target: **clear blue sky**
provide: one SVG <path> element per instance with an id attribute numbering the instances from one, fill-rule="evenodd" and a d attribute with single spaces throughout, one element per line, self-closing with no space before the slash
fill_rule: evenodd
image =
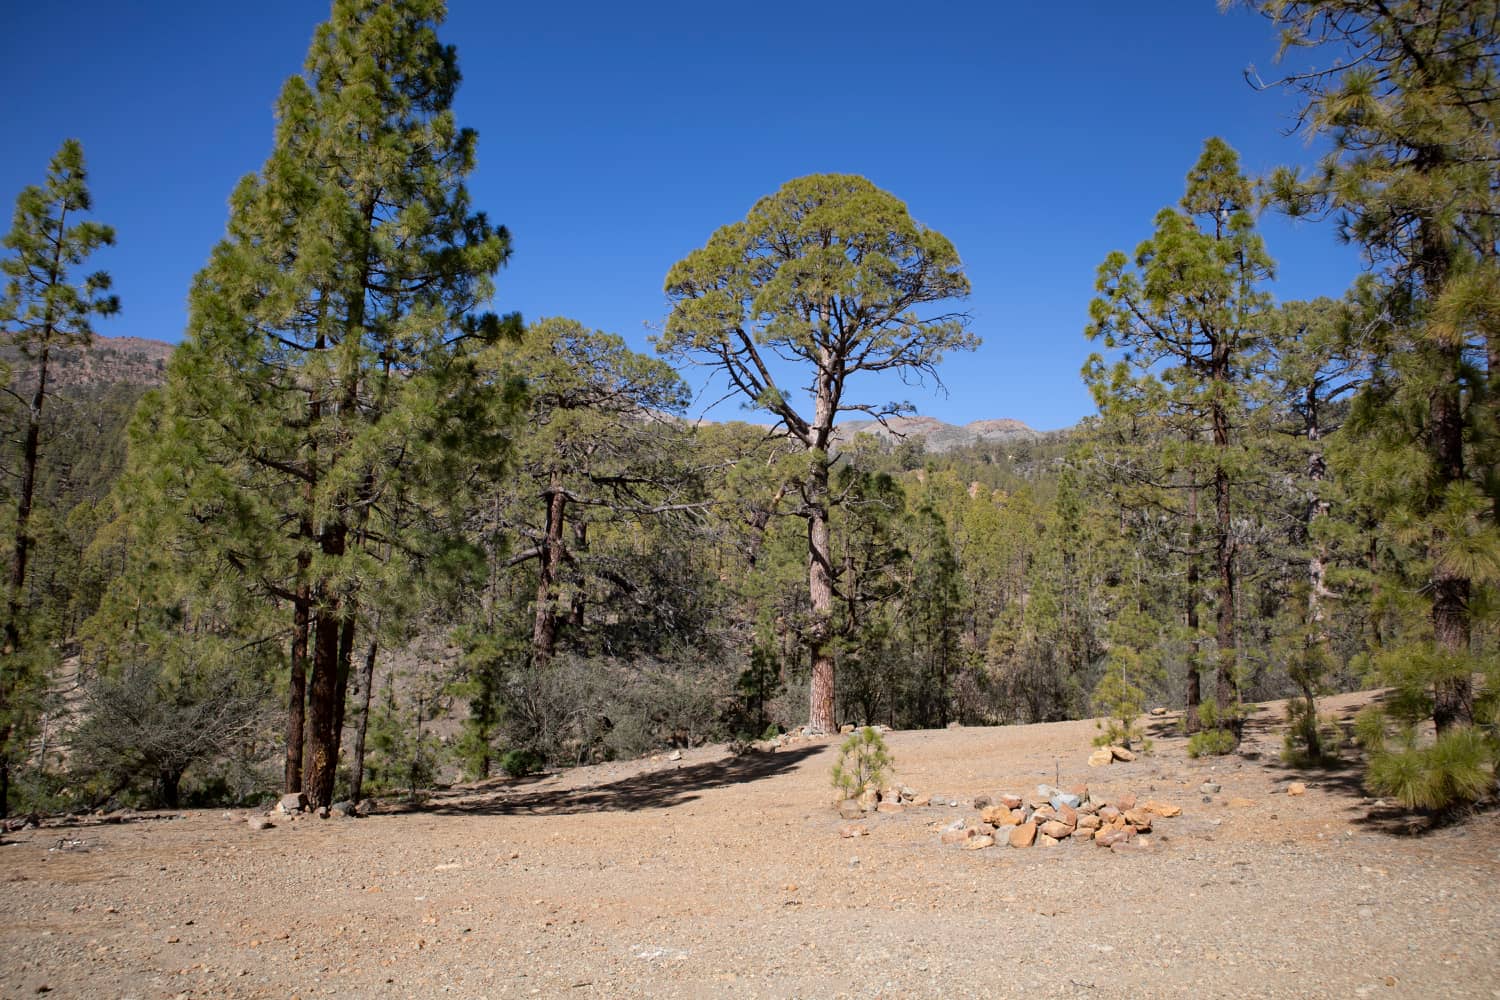
<path id="1" fill-rule="evenodd" d="M 1094 409 L 1077 373 L 1090 349 L 1082 334 L 1096 267 L 1110 249 L 1134 249 L 1160 207 L 1175 202 L 1204 138 L 1219 134 L 1239 150 L 1249 172 L 1314 158 L 1301 138 L 1282 136 L 1292 107 L 1280 93 L 1255 93 L 1240 75 L 1250 62 L 1269 70 L 1276 40 L 1269 24 L 1242 11 L 1220 16 L 1212 0 L 1074 4 L 829 2 L 733 4 L 510 3 L 452 0 L 443 38 L 457 46 L 465 80 L 455 107 L 460 121 L 480 132 L 479 165 L 469 184 L 476 204 L 511 229 L 516 249 L 495 306 L 527 316 L 566 315 L 625 336 L 640 350 L 667 313 L 661 285 L 668 267 L 792 176 L 829 171 L 860 173 L 905 200 L 916 218 L 953 239 L 975 288 L 968 305 L 985 346 L 943 365 L 949 396 L 904 389 L 921 412 L 954 422 L 1013 416 L 1041 429 L 1068 426 Z M 0 124 L 7 141 L 0 174 L 5 226 L 16 191 L 39 180 L 63 137 L 83 141 L 98 218 L 117 227 L 119 245 L 96 259 L 114 277 L 124 310 L 103 331 L 176 341 L 182 336 L 188 283 L 224 230 L 229 190 L 271 149 L 273 102 L 285 78 L 299 69 L 325 4 L 311 0 L 195 4 L 88 1 L 8 5 L 0 45 Z M 1360 264 L 1325 225 L 1266 219 L 1262 229 L 1280 266 L 1279 299 L 1341 294 Z"/>

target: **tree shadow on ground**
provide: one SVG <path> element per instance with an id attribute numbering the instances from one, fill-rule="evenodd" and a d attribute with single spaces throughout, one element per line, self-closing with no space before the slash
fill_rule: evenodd
<path id="1" fill-rule="evenodd" d="M 1420 836 L 1461 821 L 1458 813 L 1439 815 L 1410 810 L 1393 801 L 1375 798 L 1364 784 L 1368 758 L 1352 741 L 1354 721 L 1362 706 L 1345 706 L 1330 713 L 1337 735 L 1335 751 L 1319 758 L 1287 760 L 1280 752 L 1280 741 L 1287 728 L 1286 720 L 1270 712 L 1246 722 L 1247 737 L 1253 733 L 1260 745 L 1271 743 L 1277 750 L 1263 756 L 1264 766 L 1270 774 L 1279 776 L 1288 783 L 1301 782 L 1344 800 L 1344 818 L 1351 826 L 1393 836 Z M 1384 703 L 1389 696 L 1383 692 L 1374 697 L 1371 703 Z"/>
<path id="2" fill-rule="evenodd" d="M 420 804 L 382 809 L 382 813 L 405 812 L 446 815 L 560 815 L 595 812 L 630 811 L 667 808 L 695 800 L 703 790 L 766 779 L 790 771 L 803 760 L 826 749 L 825 745 L 807 745 L 768 753 L 750 753 L 705 762 L 642 772 L 607 784 L 574 788 L 539 788 L 535 781 L 523 785 L 507 782 L 500 785 L 456 790 Z"/>

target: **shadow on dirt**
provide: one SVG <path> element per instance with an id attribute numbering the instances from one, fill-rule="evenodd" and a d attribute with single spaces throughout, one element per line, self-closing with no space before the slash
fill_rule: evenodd
<path id="1" fill-rule="evenodd" d="M 666 808 L 692 801 L 704 790 L 760 780 L 790 771 L 801 761 L 826 749 L 822 744 L 780 750 L 769 754 L 754 753 L 641 773 L 606 784 L 579 788 L 550 789 L 536 787 L 536 781 L 456 790 L 418 805 L 382 809 L 382 813 L 403 812 L 446 815 L 551 815 L 616 811 L 631 811 Z"/>

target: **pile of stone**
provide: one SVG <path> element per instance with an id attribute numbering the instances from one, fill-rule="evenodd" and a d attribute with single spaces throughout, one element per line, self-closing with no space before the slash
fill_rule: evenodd
<path id="1" fill-rule="evenodd" d="M 908 808 L 923 807 L 931 804 L 931 795 L 920 794 L 913 788 L 903 785 L 882 787 L 867 786 L 857 798 L 843 799 L 836 804 L 841 817 L 848 820 L 858 819 L 867 813 L 901 813 Z"/>
<path id="2" fill-rule="evenodd" d="M 943 828 L 941 842 L 975 850 L 991 847 L 1004 840 L 1013 848 L 1028 848 L 1035 845 L 1056 846 L 1068 840 L 1089 842 L 1120 853 L 1147 849 L 1157 821 L 1181 815 L 1179 806 L 1154 800 L 1139 803 L 1134 793 L 1107 797 L 1091 795 L 1087 786 L 1080 785 L 1064 790 L 1041 784 L 1030 797 L 1006 794 L 977 797 L 973 806 L 981 812 L 977 824 L 961 818 Z"/>

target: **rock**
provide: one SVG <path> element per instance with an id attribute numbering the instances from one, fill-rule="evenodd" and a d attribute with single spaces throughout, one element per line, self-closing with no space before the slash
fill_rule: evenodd
<path id="1" fill-rule="evenodd" d="M 1012 809 L 1011 814 L 1014 819 L 1015 824 L 1025 823 L 1031 819 L 1030 812 L 1022 808 Z"/>
<path id="2" fill-rule="evenodd" d="M 1135 827 L 1138 832 L 1149 832 L 1152 825 L 1152 815 L 1145 808 L 1128 810 L 1124 815 L 1127 824 Z"/>
<path id="3" fill-rule="evenodd" d="M 948 845 L 955 844 L 961 844 L 979 835 L 976 830 L 966 828 L 957 830 L 945 830 L 942 834 L 940 839 L 942 844 Z"/>
<path id="4" fill-rule="evenodd" d="M 900 789 L 894 786 L 888 786 L 879 790 L 879 795 L 881 803 L 888 802 L 900 802 L 902 797 Z"/>
<path id="5" fill-rule="evenodd" d="M 1200 794 L 1209 796 L 1217 794 L 1221 791 L 1221 785 L 1214 782 L 1204 782 L 1199 788 Z"/>
<path id="6" fill-rule="evenodd" d="M 1092 829 L 1087 829 L 1081 828 L 1074 831 L 1073 836 L 1074 840 L 1088 841 L 1092 840 L 1095 835 L 1096 831 Z"/>
<path id="7" fill-rule="evenodd" d="M 683 760 L 683 755 L 680 749 L 676 750 L 673 750 L 667 759 L 674 762 Z"/>
<path id="8" fill-rule="evenodd" d="M 1102 825 L 1102 820 L 1096 815 L 1085 815 L 1079 817 L 1076 832 L 1092 831 L 1099 829 Z"/>
<path id="9" fill-rule="evenodd" d="M 1100 748 L 1093 751 L 1089 756 L 1087 762 L 1089 767 L 1098 767 L 1108 765 L 1112 763 L 1114 759 L 1112 752 L 1107 748 Z"/>
<path id="10" fill-rule="evenodd" d="M 1069 809 L 1076 809 L 1082 802 L 1081 797 L 1070 793 L 1057 793 L 1049 798 L 1049 804 L 1060 813 L 1065 807 Z"/>
<path id="11" fill-rule="evenodd" d="M 881 801 L 877 807 L 878 812 L 884 814 L 894 814 L 904 812 L 904 807 L 898 801 L 890 800 L 885 801 Z"/>
<path id="12" fill-rule="evenodd" d="M 981 795 L 975 797 L 972 803 L 972 808 L 982 811 L 990 807 L 994 803 L 989 795 Z"/>
<path id="13" fill-rule="evenodd" d="M 917 791 L 909 786 L 903 785 L 897 788 L 897 792 L 899 796 L 899 800 L 905 802 L 912 802 L 917 796 Z"/>
<path id="14" fill-rule="evenodd" d="M 1113 821 L 1121 815 L 1121 811 L 1117 806 L 1111 805 L 1107 805 L 1099 810 L 1097 814 L 1100 819 L 1105 822 Z"/>
<path id="15" fill-rule="evenodd" d="M 932 800 L 930 795 L 925 793 L 915 796 L 910 803 L 914 807 L 925 807 L 930 805 Z"/>
<path id="16" fill-rule="evenodd" d="M 994 824 L 999 827 L 1008 827 L 1018 825 L 1026 821 L 1027 817 L 1023 810 L 1004 810 L 1001 815 L 999 823 Z"/>
<path id="17" fill-rule="evenodd" d="M 277 810 L 285 814 L 301 812 L 307 808 L 308 801 L 306 795 L 300 791 L 282 796 L 277 805 Z"/>
<path id="18" fill-rule="evenodd" d="M 1044 804 L 1033 810 L 1032 817 L 1039 823 L 1054 819 L 1056 818 L 1056 811 L 1048 804 Z"/>
<path id="19" fill-rule="evenodd" d="M 1018 795 L 1006 794 L 1002 794 L 996 797 L 999 804 L 1013 810 L 1021 808 L 1023 804 L 1022 798 Z"/>
<path id="20" fill-rule="evenodd" d="M 1037 839 L 1038 843 L 1042 846 L 1047 847 L 1057 847 L 1061 840 L 1046 834 L 1040 834 Z"/>
<path id="21" fill-rule="evenodd" d="M 858 796 L 857 801 L 862 810 L 869 812 L 875 810 L 879 803 L 879 798 L 878 791 L 872 788 L 868 788 Z"/>
<path id="22" fill-rule="evenodd" d="M 966 825 L 966 821 L 962 818 L 959 818 L 948 824 L 944 829 L 948 831 L 959 830 L 964 829 Z"/>
<path id="23" fill-rule="evenodd" d="M 255 815 L 248 818 L 246 822 L 251 830 L 258 831 L 273 829 L 274 825 L 270 819 L 263 815 Z"/>
<path id="24" fill-rule="evenodd" d="M 1072 835 L 1073 828 L 1057 820 L 1051 820 L 1040 825 L 1039 832 L 1048 838 L 1055 840 L 1062 840 Z"/>
<path id="25" fill-rule="evenodd" d="M 867 828 L 860 824 L 847 824 L 840 829 L 840 837 L 846 839 L 867 836 L 869 832 Z"/>
<path id="26" fill-rule="evenodd" d="M 1137 801 L 1136 795 L 1132 793 L 1127 793 L 1116 798 L 1112 804 L 1118 809 L 1123 812 L 1135 808 Z"/>
<path id="27" fill-rule="evenodd" d="M 1058 790 L 1047 784 L 1039 784 L 1034 791 L 1034 801 L 1041 802 L 1049 801 L 1053 795 L 1057 793 Z"/>
<path id="28" fill-rule="evenodd" d="M 1093 815 L 1097 813 L 1100 806 L 1091 801 L 1085 801 L 1077 808 L 1077 812 L 1081 815 Z"/>
<path id="29" fill-rule="evenodd" d="M 978 850 L 993 847 L 996 842 L 993 836 L 985 835 L 981 835 L 970 838 L 963 846 L 963 850 Z"/>
<path id="30" fill-rule="evenodd" d="M 1164 707 L 1157 706 L 1150 710 L 1150 715 L 1156 717 L 1166 716 L 1168 710 Z"/>
<path id="31" fill-rule="evenodd" d="M 1057 820 L 1061 822 L 1070 828 L 1075 828 L 1078 822 L 1079 816 L 1076 810 L 1070 807 L 1065 804 L 1057 809 Z"/>
<path id="32" fill-rule="evenodd" d="M 1121 746 L 1110 746 L 1108 749 L 1114 759 L 1123 762 L 1133 762 L 1136 755 L 1130 750 Z"/>
<path id="33" fill-rule="evenodd" d="M 779 748 L 780 744 L 779 740 L 759 740 L 751 743 L 751 747 L 752 751 L 762 754 L 769 754 L 773 753 Z"/>
<path id="34" fill-rule="evenodd" d="M 1014 825 L 1006 821 L 1012 820 L 1011 811 L 1003 806 L 990 806 L 982 809 L 981 814 L 981 821 L 995 826 Z"/>
<path id="35" fill-rule="evenodd" d="M 1172 818 L 1180 816 L 1182 809 L 1176 805 L 1155 800 L 1149 800 L 1140 807 L 1145 812 L 1164 818 Z"/>
<path id="36" fill-rule="evenodd" d="M 1078 797 L 1081 803 L 1086 803 L 1090 797 L 1090 791 L 1088 785 L 1080 783 L 1070 787 L 1065 790 L 1066 793 Z"/>
<path id="37" fill-rule="evenodd" d="M 329 807 L 329 815 L 335 818 L 342 818 L 354 815 L 354 804 L 348 800 L 335 803 Z"/>
<path id="38" fill-rule="evenodd" d="M 1035 841 L 1037 833 L 1037 825 L 1031 821 L 1012 828 L 1008 836 L 1009 845 L 1014 848 L 1024 848 L 1031 847 Z"/>
<path id="39" fill-rule="evenodd" d="M 852 799 L 846 799 L 838 803 L 838 811 L 841 818 L 846 819 L 856 819 L 863 815 L 863 811 L 858 800 Z"/>
<path id="40" fill-rule="evenodd" d="M 855 729 L 854 725 L 846 723 L 840 727 L 839 732 L 842 735 L 852 734 Z"/>
<path id="41" fill-rule="evenodd" d="M 1121 830 L 1101 831 L 1095 835 L 1094 842 L 1098 847 L 1111 848 L 1117 844 L 1127 842 L 1135 837 L 1135 830 L 1128 827 Z"/>
<path id="42" fill-rule="evenodd" d="M 1303 796 L 1306 792 L 1306 785 L 1300 782 L 1296 782 L 1289 785 L 1286 791 L 1289 796 Z"/>

